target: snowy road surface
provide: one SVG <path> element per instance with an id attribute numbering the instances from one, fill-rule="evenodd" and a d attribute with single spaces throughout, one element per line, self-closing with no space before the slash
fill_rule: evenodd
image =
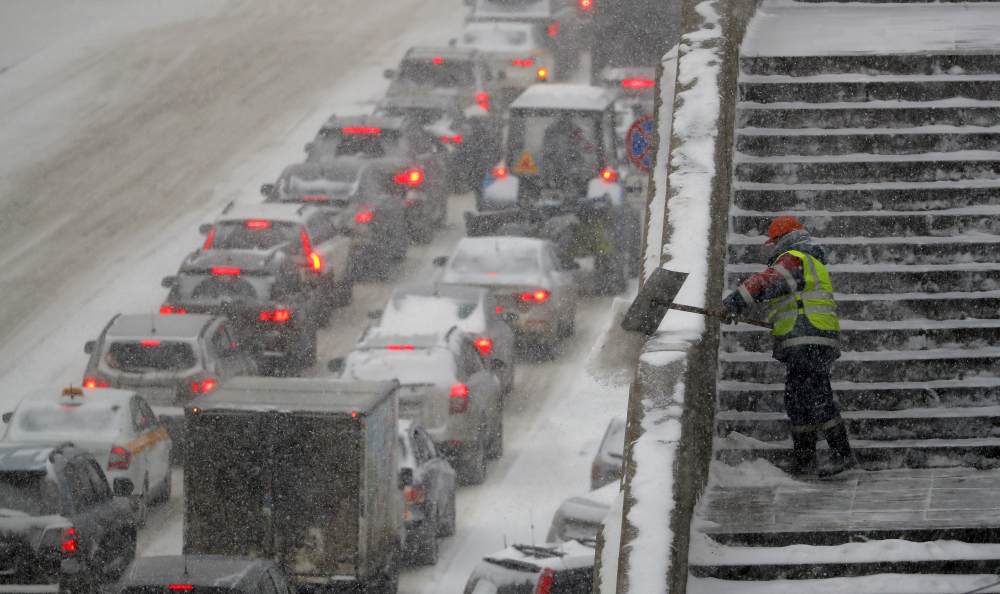
<path id="1" fill-rule="evenodd" d="M 381 76 L 413 44 L 443 44 L 457 33 L 465 13 L 460 0 L 382 0 L 375 11 L 363 2 L 318 0 L 7 0 L 0 4 L 0 295 L 0 408 L 7 410 L 31 387 L 79 383 L 86 360 L 81 348 L 117 312 L 156 311 L 166 293 L 159 284 L 201 240 L 196 225 L 211 220 L 229 200 L 259 202 L 258 185 L 274 179 L 285 165 L 302 159 L 301 148 L 328 115 L 367 112 L 388 85 Z M 582 298 L 576 332 L 554 361 L 520 363 L 505 417 L 505 455 L 491 464 L 486 484 L 459 490 L 457 535 L 444 540 L 438 565 L 407 570 L 401 581 L 402 593 L 460 592 L 476 560 L 508 543 L 544 540 L 552 515 L 562 500 L 588 490 L 590 463 L 608 421 L 625 410 L 626 391 L 598 389 L 582 371 L 582 361 L 606 317 L 610 298 Z M 358 284 L 353 305 L 335 312 L 330 327 L 320 335 L 320 364 L 310 373 L 323 376 L 325 359 L 345 353 L 367 322 L 366 311 L 382 306 L 396 283 L 427 281 L 432 256 L 447 254 L 462 233 L 461 212 L 473 203 L 470 195 L 452 198 L 449 227 L 429 246 L 415 246 L 390 282 Z M 140 555 L 181 552 L 183 470 L 175 469 L 173 498 L 152 514 L 140 537 Z"/>

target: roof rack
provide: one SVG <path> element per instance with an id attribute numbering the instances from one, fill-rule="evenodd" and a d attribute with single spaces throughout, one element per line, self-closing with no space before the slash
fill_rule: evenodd
<path id="1" fill-rule="evenodd" d="M 515 545 L 512 547 L 525 555 L 529 555 L 538 558 L 543 558 L 562 557 L 566 555 L 565 552 L 556 550 L 552 548 L 530 545 Z"/>

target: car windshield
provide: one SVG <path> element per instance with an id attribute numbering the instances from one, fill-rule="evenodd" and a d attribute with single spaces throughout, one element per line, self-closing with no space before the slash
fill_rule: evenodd
<path id="1" fill-rule="evenodd" d="M 422 60 L 406 60 L 401 64 L 398 79 L 409 83 L 440 88 L 455 88 L 474 85 L 473 62 L 466 60 L 451 60 L 434 58 Z"/>
<path id="2" fill-rule="evenodd" d="M 17 409 L 11 421 L 8 437 L 10 441 L 36 442 L 49 436 L 54 440 L 63 441 L 74 436 L 81 436 L 88 440 L 103 439 L 110 440 L 118 436 L 121 430 L 121 418 L 122 412 L 119 405 L 106 402 L 88 402 L 68 404 L 53 402 L 25 403 Z"/>
<path id="3" fill-rule="evenodd" d="M 9 516 L 39 516 L 60 514 L 63 510 L 57 484 L 42 471 L 26 471 L 6 472 L 0 471 L 0 517 Z"/>
<path id="4" fill-rule="evenodd" d="M 245 276 L 241 275 L 222 275 L 185 273 L 178 276 L 170 298 L 175 301 L 212 305 L 216 305 L 228 302 L 237 303 L 257 303 L 265 301 L 272 296 L 273 288 L 276 284 L 275 277 L 264 275 Z"/>
<path id="5" fill-rule="evenodd" d="M 127 372 L 164 371 L 180 371 L 192 368 L 197 364 L 197 358 L 192 345 L 186 342 L 170 341 L 148 340 L 144 341 L 122 341 L 112 342 L 107 348 L 104 359 L 109 368 Z"/>
<path id="6" fill-rule="evenodd" d="M 301 246 L 301 225 L 285 222 L 274 222 L 263 220 L 248 220 L 246 221 L 220 221 L 214 227 L 209 244 L 209 249 L 225 250 L 229 249 L 244 250 L 266 250 L 286 242 L 293 242 Z"/>
<path id="7" fill-rule="evenodd" d="M 326 168 L 322 169 L 309 167 L 293 169 L 285 172 L 279 180 L 277 186 L 279 200 L 314 201 L 332 202 L 339 198 L 345 199 L 356 190 L 361 171 L 356 168 Z"/>
<path id="8" fill-rule="evenodd" d="M 344 133 L 339 129 L 323 129 L 313 143 L 309 153 L 309 161 L 321 161 L 338 157 L 355 156 L 376 158 L 384 156 L 398 149 L 400 142 L 400 136 L 397 130 L 373 128 L 361 128 L 365 131 Z"/>
<path id="9" fill-rule="evenodd" d="M 397 380 L 402 384 L 425 384 L 450 385 L 455 382 L 456 374 L 454 357 L 449 350 L 437 349 L 417 348 L 410 350 L 390 350 L 385 347 L 353 351 L 346 357 L 344 377 L 370 381 Z"/>
<path id="10" fill-rule="evenodd" d="M 513 51 L 530 48 L 531 44 L 531 31 L 530 27 L 505 26 L 497 24 L 498 25 L 471 25 L 466 28 L 460 39 L 460 45 L 474 47 L 486 51 Z"/>

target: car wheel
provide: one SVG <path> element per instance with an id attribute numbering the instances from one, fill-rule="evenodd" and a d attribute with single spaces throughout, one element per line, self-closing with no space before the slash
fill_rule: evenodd
<path id="1" fill-rule="evenodd" d="M 489 459 L 497 459 L 501 457 L 503 453 L 503 421 L 501 417 L 497 427 L 492 433 L 491 436 L 486 454 Z"/>
<path id="2" fill-rule="evenodd" d="M 456 496 L 454 490 L 450 494 L 445 508 L 443 521 L 438 524 L 438 535 L 442 537 L 452 536 L 456 530 Z"/>
<path id="3" fill-rule="evenodd" d="M 439 554 L 439 547 L 437 538 L 438 530 L 438 515 L 436 509 L 426 521 L 422 531 L 422 537 L 418 542 L 414 551 L 413 557 L 414 561 L 417 565 L 432 565 L 437 562 Z"/>
<path id="4" fill-rule="evenodd" d="M 466 444 L 463 448 L 459 465 L 459 474 L 462 484 L 467 485 L 476 485 L 481 484 L 485 481 L 486 475 L 486 460 L 484 443 L 481 437 L 478 440 L 470 444 Z"/>
<path id="5" fill-rule="evenodd" d="M 154 504 L 159 505 L 164 504 L 169 501 L 172 490 L 172 472 L 169 467 L 164 479 L 157 488 L 157 492 L 154 499 Z"/>

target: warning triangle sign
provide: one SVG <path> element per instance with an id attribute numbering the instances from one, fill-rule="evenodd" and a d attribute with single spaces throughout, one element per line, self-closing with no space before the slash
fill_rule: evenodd
<path id="1" fill-rule="evenodd" d="M 537 173 L 538 170 L 529 153 L 525 151 L 516 166 L 514 171 L 517 173 Z"/>

